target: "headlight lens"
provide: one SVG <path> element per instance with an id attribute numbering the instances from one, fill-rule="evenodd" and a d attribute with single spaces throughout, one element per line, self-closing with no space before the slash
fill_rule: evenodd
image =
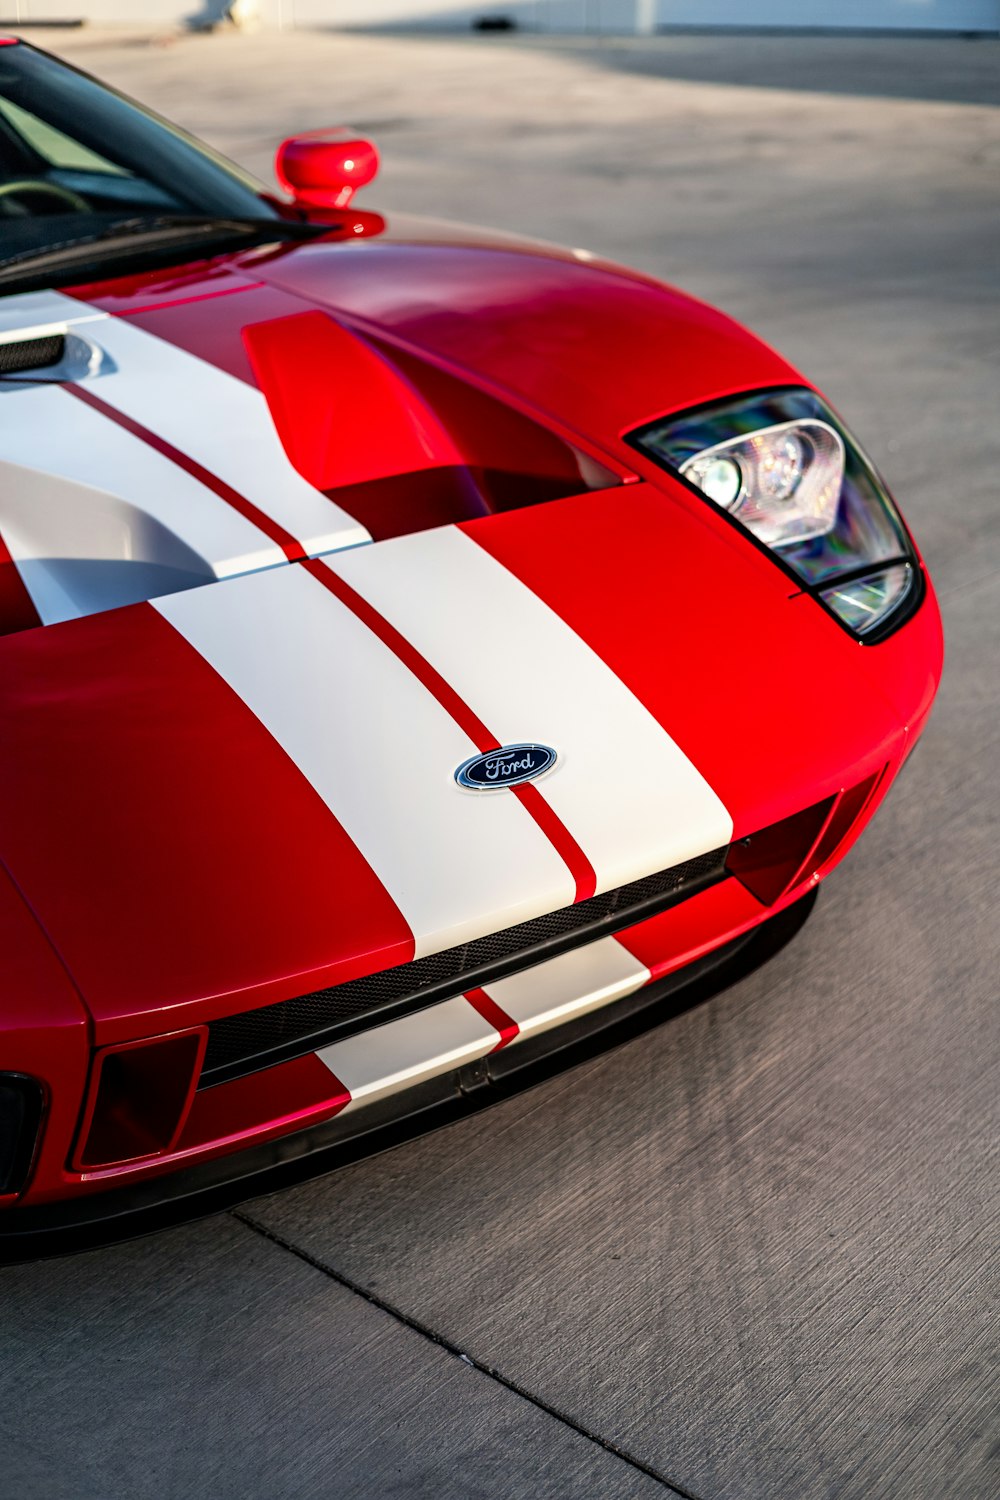
<path id="1" fill-rule="evenodd" d="M 835 526 L 844 472 L 844 444 L 838 433 L 824 422 L 808 420 L 774 425 L 745 438 L 732 438 L 683 463 L 679 471 L 716 503 L 733 512 L 766 546 L 779 547 L 825 535 Z"/>
<path id="2" fill-rule="evenodd" d="M 898 563 L 884 570 L 845 582 L 822 592 L 822 598 L 850 628 L 862 635 L 893 611 L 906 595 L 912 583 L 912 564 Z"/>
<path id="3" fill-rule="evenodd" d="M 818 395 L 802 388 L 744 397 L 653 424 L 630 436 L 635 446 L 667 468 L 678 472 L 742 525 L 856 635 L 883 634 L 891 620 L 915 594 L 919 577 L 910 543 L 892 501 L 862 453 Z"/>

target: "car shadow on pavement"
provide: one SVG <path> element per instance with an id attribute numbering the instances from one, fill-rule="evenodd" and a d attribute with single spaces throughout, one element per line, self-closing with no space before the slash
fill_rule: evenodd
<path id="1" fill-rule="evenodd" d="M 502 0 L 489 11 L 514 23 L 510 29 L 476 33 L 455 20 L 454 13 L 433 8 L 402 26 L 389 23 L 337 28 L 355 34 L 406 35 L 415 42 L 466 38 L 475 45 L 553 50 L 595 67 L 636 75 L 677 81 L 871 97 L 1000 106 L 1000 36 L 979 33 L 791 32 L 758 28 L 671 28 L 652 37 L 531 30 L 533 4 L 518 0 Z"/>

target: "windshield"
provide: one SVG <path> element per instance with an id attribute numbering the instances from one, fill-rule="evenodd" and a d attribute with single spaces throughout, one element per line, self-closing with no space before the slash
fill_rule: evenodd
<path id="1" fill-rule="evenodd" d="M 181 131 L 90 78 L 23 43 L 0 46 L 0 264 L 20 262 L 78 241 L 94 240 L 130 221 L 145 224 L 169 215 L 282 222 L 276 207 L 260 194 L 265 190 L 241 171 Z"/>

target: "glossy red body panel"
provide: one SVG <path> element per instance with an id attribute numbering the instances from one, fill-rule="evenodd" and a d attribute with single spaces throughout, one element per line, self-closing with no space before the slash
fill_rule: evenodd
<path id="1" fill-rule="evenodd" d="M 0 634 L 10 633 L 34 627 L 40 623 L 38 613 L 4 542 L 0 535 Z"/>
<path id="2" fill-rule="evenodd" d="M 286 452 L 299 473 L 358 516 L 376 538 L 459 519 L 470 537 L 539 595 L 637 696 L 727 804 L 737 839 L 888 769 L 826 863 L 765 908 L 733 877 L 619 937 L 655 977 L 694 961 L 793 901 L 844 854 L 879 805 L 926 720 L 941 671 L 941 624 L 931 585 L 916 615 L 880 646 L 860 646 L 711 506 L 626 446 L 624 434 L 666 413 L 760 387 L 807 383 L 784 359 L 720 312 L 624 268 L 498 233 L 350 212 L 317 243 L 257 250 L 74 289 L 72 295 L 186 350 L 264 392 Z M 42 1079 L 48 1111 L 27 1203 L 100 1190 L 299 1129 L 343 1110 L 350 1094 L 318 1059 L 310 1055 L 195 1094 L 179 1140 L 165 1158 L 82 1173 L 68 1168 L 95 1047 L 178 1030 L 411 959 L 414 940 L 400 911 L 318 795 L 245 705 L 150 605 L 139 605 L 0 639 L 0 780 L 7 800 L 0 849 L 15 878 L 0 874 L 0 963 L 4 964 L 2 1064 Z M 514 1037 L 493 1007 L 503 1041 Z M 580 865 L 576 894 L 590 893 Z M 480 723 L 481 749 L 496 744 Z"/>
<path id="3" fill-rule="evenodd" d="M 733 939 L 761 921 L 768 912 L 736 879 L 729 879 L 687 901 L 620 934 L 618 940 L 647 967 L 655 980 L 703 957 L 725 941 Z"/>
<path id="4" fill-rule="evenodd" d="M 673 290 L 583 262 L 486 247 L 390 243 L 378 238 L 358 244 L 304 246 L 259 268 L 260 278 L 306 297 L 489 380 L 498 388 L 519 395 L 535 410 L 558 419 L 589 440 L 616 446 L 621 434 L 669 410 L 746 388 L 802 382 L 787 362 L 723 314 Z"/>
<path id="5" fill-rule="evenodd" d="M 62 1171 L 76 1130 L 90 1063 L 91 1022 L 74 984 L 8 872 L 0 864 L 0 992 L 3 1002 L 3 1027 L 0 1036 L 0 1069 L 37 1078 L 44 1090 L 44 1107 L 41 1136 L 32 1174 L 35 1181 L 62 1180 Z"/>
<path id="6" fill-rule="evenodd" d="M 709 781 L 734 816 L 734 838 L 754 832 L 861 779 L 902 754 L 906 717 L 888 696 L 876 649 L 860 647 L 808 597 L 787 598 L 787 580 L 752 548 L 724 545 L 731 528 L 706 505 L 699 514 L 689 508 L 687 491 L 664 475 L 660 488 L 635 484 L 620 491 L 613 506 L 605 495 L 580 496 L 533 510 L 466 524 L 464 530 L 554 608 L 636 694 Z M 867 671 L 858 673 L 863 652 Z"/>
<path id="7" fill-rule="evenodd" d="M 250 1005 L 287 996 L 289 982 L 300 992 L 413 957 L 412 934 L 388 894 L 318 795 L 242 701 L 149 605 L 139 605 L 0 640 L 0 774 L 8 799 L 2 850 L 49 930 L 59 929 L 59 950 L 94 1015 L 99 1044 L 185 1028 L 232 1009 L 232 995 L 246 990 Z"/>
<path id="8" fill-rule="evenodd" d="M 417 391 L 371 346 L 323 312 L 315 310 L 253 324 L 243 330 L 243 339 L 257 384 L 263 392 L 286 453 L 298 472 L 318 489 L 324 490 L 461 463 L 461 455 L 431 408 L 420 397 Z"/>
<path id="9" fill-rule="evenodd" d="M 224 294 L 246 290 L 257 283 L 257 277 L 242 268 L 241 257 L 229 255 L 181 264 L 167 269 L 81 284 L 71 289 L 71 294 L 94 307 L 115 315 L 140 314 L 157 308 L 202 303 Z M 212 327 L 210 318 L 206 326 Z"/>
<path id="10" fill-rule="evenodd" d="M 67 1166 L 65 1143 L 61 1160 L 54 1151 L 37 1164 L 25 1202 L 42 1203 L 73 1194 L 95 1192 L 127 1182 L 149 1179 L 182 1166 L 236 1151 L 249 1143 L 269 1140 L 333 1117 L 351 1100 L 348 1091 L 315 1056 L 304 1056 L 254 1075 L 196 1094 L 178 1142 L 167 1156 L 103 1168 L 75 1171 Z"/>
<path id="11" fill-rule="evenodd" d="M 140 305 L 136 310 L 128 309 L 128 320 L 153 335 L 186 350 L 250 385 L 256 383 L 242 334 L 256 322 L 282 318 L 311 309 L 309 304 L 286 293 L 259 283 L 238 283 L 235 287 L 180 300 Z M 210 299 L 211 309 L 204 306 Z"/>

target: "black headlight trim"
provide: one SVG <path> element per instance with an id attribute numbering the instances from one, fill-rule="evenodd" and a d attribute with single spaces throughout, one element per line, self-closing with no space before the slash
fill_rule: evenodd
<path id="1" fill-rule="evenodd" d="M 793 596 L 808 595 L 853 640 L 868 647 L 881 643 L 912 619 L 926 596 L 925 574 L 908 529 L 887 484 L 838 415 L 812 386 L 801 384 L 749 388 L 674 411 L 668 411 L 626 434 L 623 440 L 638 453 L 687 488 L 784 573 L 794 585 Z M 874 487 L 899 538 L 900 550 L 891 556 L 844 570 L 819 581 L 809 582 L 777 549 L 760 540 L 735 514 L 714 503 L 690 479 L 680 472 L 680 462 L 673 463 L 649 443 L 650 435 L 663 429 L 718 412 L 731 404 L 795 395 L 808 396 L 822 405 L 822 419 L 829 422 L 840 435 L 851 458 L 861 467 Z M 874 575 L 900 563 L 910 566 L 910 585 L 884 620 L 864 634 L 853 629 L 822 597 L 823 592 L 858 579 Z"/>

